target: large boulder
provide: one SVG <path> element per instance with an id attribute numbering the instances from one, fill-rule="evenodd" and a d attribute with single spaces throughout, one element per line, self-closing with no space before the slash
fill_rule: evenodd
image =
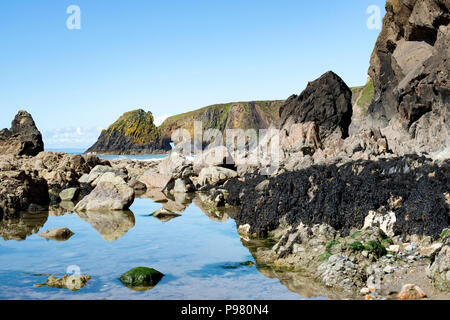
<path id="1" fill-rule="evenodd" d="M 130 207 L 134 200 L 135 194 L 133 189 L 129 187 L 122 177 L 118 176 L 111 172 L 109 172 L 102 175 L 95 188 L 91 193 L 80 201 L 75 208 L 75 212 L 94 211 L 126 210 Z"/>
<path id="2" fill-rule="evenodd" d="M 25 111 L 19 111 L 15 118 L 12 122 L 12 126 L 10 130 L 4 129 L 0 131 L 0 154 L 12 154 L 22 156 L 22 155 L 31 156 L 35 156 L 40 152 L 44 151 L 44 145 L 41 134 L 37 128 L 31 115 Z"/>
<path id="3" fill-rule="evenodd" d="M 450 17 L 448 0 L 388 0 L 386 4 L 386 15 L 383 22 L 383 27 L 371 56 L 369 73 L 374 83 L 375 94 L 374 99 L 369 108 L 365 126 L 380 126 L 387 137 L 390 145 L 395 152 L 400 153 L 423 152 L 433 152 L 440 151 L 450 146 L 450 94 L 449 76 L 450 64 L 449 53 L 450 39 Z"/>
<path id="4" fill-rule="evenodd" d="M 93 185 L 91 186 L 96 186 L 97 184 L 105 173 L 112 173 L 117 176 L 119 176 L 126 180 L 128 176 L 127 175 L 126 169 L 115 169 L 109 166 L 105 165 L 97 165 L 91 170 L 89 174 L 84 174 L 84 175 L 80 177 L 79 182 L 81 183 L 85 183 Z"/>
<path id="5" fill-rule="evenodd" d="M 204 150 L 200 155 L 196 156 L 194 160 L 193 165 L 194 172 L 198 175 L 203 168 L 211 166 L 225 167 L 229 167 L 234 165 L 234 161 L 231 155 L 228 150 L 226 146 L 218 146 L 208 149 Z"/>
<path id="6" fill-rule="evenodd" d="M 158 166 L 158 172 L 163 175 L 170 176 L 176 179 L 181 177 L 186 178 L 193 175 L 192 167 L 193 165 L 192 161 L 181 154 L 177 152 L 171 152 L 170 155 L 160 162 Z"/>
<path id="7" fill-rule="evenodd" d="M 225 168 L 219 167 L 210 167 L 202 169 L 199 175 L 198 183 L 203 186 L 206 185 L 215 185 L 223 183 L 228 180 L 237 177 L 237 172 L 233 170 Z"/>
<path id="8" fill-rule="evenodd" d="M 333 72 L 329 71 L 316 80 L 309 83 L 306 89 L 299 95 L 294 95 L 288 98 L 282 107 L 280 107 L 280 119 L 281 127 L 289 131 L 292 124 L 296 123 L 315 122 L 319 127 L 320 135 L 320 139 L 323 140 L 332 134 L 337 130 L 340 137 L 344 138 L 348 136 L 348 129 L 351 122 L 352 114 L 352 92 L 340 77 Z"/>
<path id="9" fill-rule="evenodd" d="M 172 179 L 172 177 L 170 176 L 152 172 L 150 171 L 151 172 L 147 172 L 139 178 L 139 181 L 145 184 L 148 191 L 149 190 L 154 189 L 163 190 Z"/>

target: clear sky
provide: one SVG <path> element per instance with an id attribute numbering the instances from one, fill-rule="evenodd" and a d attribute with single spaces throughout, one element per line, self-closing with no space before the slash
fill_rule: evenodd
<path id="1" fill-rule="evenodd" d="M 370 15 L 366 11 L 370 5 L 380 6 L 383 17 L 385 0 L 157 0 L 39 0 L 0 1 L 0 128 L 10 127 L 11 121 L 19 109 L 26 109 L 32 114 L 45 139 L 46 147 L 87 147 L 95 141 L 101 128 L 105 128 L 126 111 L 138 108 L 152 111 L 155 117 L 178 114 L 216 103 L 270 99 L 284 99 L 303 90 L 308 83 L 330 69 L 336 72 L 350 86 L 362 85 L 366 81 L 370 55 L 380 30 L 370 29 L 365 25 Z M 78 5 L 81 10 L 81 30 L 69 30 L 65 21 L 71 16 L 65 12 L 69 5 Z"/>

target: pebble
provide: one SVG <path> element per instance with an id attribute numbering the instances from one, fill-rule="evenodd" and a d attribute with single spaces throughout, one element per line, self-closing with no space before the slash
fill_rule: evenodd
<path id="1" fill-rule="evenodd" d="M 394 272 L 395 271 L 395 267 L 391 266 L 392 265 L 388 265 L 383 269 L 384 273 L 385 273 L 389 274 Z"/>
<path id="2" fill-rule="evenodd" d="M 398 245 L 390 245 L 388 249 L 390 251 L 394 253 L 398 253 L 400 249 L 400 246 Z"/>

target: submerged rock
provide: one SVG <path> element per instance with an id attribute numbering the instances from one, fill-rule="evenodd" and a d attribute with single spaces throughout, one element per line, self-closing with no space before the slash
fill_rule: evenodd
<path id="1" fill-rule="evenodd" d="M 402 288 L 400 292 L 397 296 L 399 299 L 404 300 L 410 300 L 421 299 L 427 297 L 426 293 L 419 287 L 413 284 L 407 284 L 402 287 Z"/>
<path id="2" fill-rule="evenodd" d="M 36 284 L 33 286 L 38 287 L 44 286 L 46 285 L 52 288 L 64 289 L 68 289 L 74 291 L 80 290 L 80 289 L 84 287 L 91 278 L 89 275 L 82 275 L 78 276 L 70 275 L 72 276 L 66 275 L 65 274 L 63 278 L 57 278 L 53 276 L 51 276 L 48 278 L 46 283 L 40 284 Z"/>
<path id="3" fill-rule="evenodd" d="M 164 274 L 152 268 L 142 267 L 137 267 L 123 274 L 119 279 L 124 285 L 130 288 L 137 290 L 147 290 L 152 288 L 157 285 L 159 281 L 163 278 Z"/>
<path id="4" fill-rule="evenodd" d="M 181 214 L 174 212 L 171 211 L 164 208 L 161 208 L 151 214 L 154 218 L 156 218 L 162 222 L 167 222 L 173 219 L 181 216 Z"/>
<path id="5" fill-rule="evenodd" d="M 45 238 L 49 240 L 64 241 L 68 240 L 74 233 L 69 229 L 67 228 L 53 228 L 55 229 L 48 230 L 40 234 L 39 236 Z"/>

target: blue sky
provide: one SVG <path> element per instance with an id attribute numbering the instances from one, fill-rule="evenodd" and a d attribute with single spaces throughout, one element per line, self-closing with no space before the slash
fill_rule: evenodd
<path id="1" fill-rule="evenodd" d="M 126 111 L 138 108 L 152 111 L 155 117 L 185 112 L 215 103 L 270 99 L 284 99 L 292 94 L 301 92 L 308 83 L 330 69 L 339 74 L 349 86 L 363 85 L 366 79 L 370 55 L 380 30 L 369 29 L 365 24 L 369 16 L 365 10 L 371 5 L 380 6 L 383 17 L 385 0 L 320 0 L 314 1 L 292 0 L 193 0 L 189 1 L 109 0 L 15 0 L 0 1 L 0 105 L 1 111 L 0 128 L 9 127 L 12 119 L 19 109 L 26 109 L 31 113 L 43 135 L 47 147 L 87 147 L 95 141 L 101 128 L 105 128 Z M 70 30 L 66 27 L 67 7 L 74 4 L 81 8 L 81 30 Z"/>

